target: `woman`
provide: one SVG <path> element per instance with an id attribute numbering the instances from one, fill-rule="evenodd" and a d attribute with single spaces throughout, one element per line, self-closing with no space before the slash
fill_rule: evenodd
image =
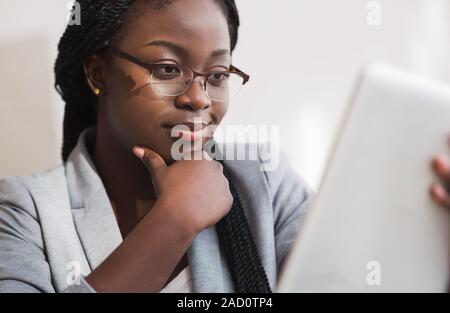
<path id="1" fill-rule="evenodd" d="M 232 77 L 244 85 L 249 76 L 231 65 L 231 55 L 237 43 L 239 20 L 234 0 L 154 0 L 90 1 L 81 1 L 82 26 L 68 26 L 59 44 L 59 53 L 55 68 L 56 87 L 66 103 L 64 124 L 63 165 L 38 175 L 3 180 L 0 184 L 0 291 L 55 292 L 271 292 L 275 285 L 278 273 L 294 239 L 302 216 L 313 200 L 313 193 L 306 183 L 283 160 L 274 172 L 260 172 L 260 160 L 214 162 L 206 155 L 200 160 L 175 160 L 171 149 L 176 139 L 171 136 L 174 126 L 181 124 L 187 127 L 181 135 L 196 136 L 194 118 L 202 118 L 201 128 L 218 125 L 226 114 L 229 103 L 228 91 L 221 84 Z M 450 202 L 445 190 L 441 185 L 432 187 L 432 196 L 447 208 Z M 441 177 L 449 181 L 450 171 L 444 160 L 435 160 L 435 169 Z M 202 147 L 209 143 L 208 138 L 201 138 Z"/>

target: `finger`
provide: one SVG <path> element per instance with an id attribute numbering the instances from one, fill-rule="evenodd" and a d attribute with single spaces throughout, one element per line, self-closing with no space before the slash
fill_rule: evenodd
<path id="1" fill-rule="evenodd" d="M 205 160 L 212 161 L 213 159 L 207 152 L 203 150 L 203 156 Z"/>
<path id="2" fill-rule="evenodd" d="M 204 150 L 191 150 L 183 154 L 182 159 L 185 160 L 206 160 L 210 161 L 214 159 Z"/>
<path id="3" fill-rule="evenodd" d="M 164 160 L 159 154 L 152 150 L 151 149 L 139 146 L 135 146 L 133 149 L 134 154 L 143 162 L 150 174 L 153 180 L 157 174 L 160 170 L 166 168 L 167 166 Z"/>
<path id="4" fill-rule="evenodd" d="M 437 175 L 441 178 L 448 183 L 450 183 L 450 166 L 448 161 L 446 157 L 442 156 L 437 156 L 432 159 L 432 166 Z"/>
<path id="5" fill-rule="evenodd" d="M 442 186 L 438 184 L 434 184 L 433 186 L 432 184 L 430 191 L 432 199 L 442 206 L 448 209 L 450 209 L 450 197 L 446 189 Z"/>
<path id="6" fill-rule="evenodd" d="M 181 156 L 181 160 L 201 160 L 204 158 L 201 150 L 192 150 L 194 149 L 187 150 L 187 148 L 185 152 L 184 150 Z"/>

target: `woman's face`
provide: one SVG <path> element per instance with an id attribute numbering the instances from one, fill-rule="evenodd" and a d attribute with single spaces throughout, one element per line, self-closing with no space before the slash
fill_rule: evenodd
<path id="1" fill-rule="evenodd" d="M 202 77 L 197 77 L 186 92 L 178 96 L 164 96 L 155 91 L 149 83 L 150 73 L 146 69 L 127 60 L 109 54 L 102 66 L 104 84 L 99 105 L 98 127 L 106 127 L 112 140 L 131 153 L 134 145 L 147 146 L 161 155 L 168 163 L 172 163 L 171 151 L 172 145 L 177 139 L 171 136 L 171 125 L 185 124 L 195 118 L 201 118 L 204 124 L 218 125 L 228 110 L 228 102 L 213 101 L 205 94 Z M 162 9 L 154 9 L 149 5 L 142 5 L 143 11 L 130 19 L 114 41 L 113 46 L 148 63 L 167 63 L 180 65 L 198 72 L 223 71 L 228 70 L 231 62 L 229 29 L 225 15 L 215 0 L 184 0 L 174 2 Z M 209 138 L 204 138 L 202 142 L 204 145 Z"/>

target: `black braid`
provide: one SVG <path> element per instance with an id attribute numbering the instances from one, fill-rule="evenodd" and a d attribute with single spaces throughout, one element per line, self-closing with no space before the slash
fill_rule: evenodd
<path id="1" fill-rule="evenodd" d="M 100 53 L 107 49 L 108 43 L 123 25 L 122 17 L 131 10 L 133 4 L 139 0 L 77 0 L 81 8 L 81 25 L 68 26 L 61 39 L 58 46 L 59 53 L 55 65 L 55 87 L 65 102 L 65 110 L 63 132 L 62 158 L 65 163 L 70 153 L 75 146 L 79 136 L 83 130 L 97 123 L 97 99 L 92 93 L 86 81 L 83 65 L 87 57 L 93 54 Z M 272 292 L 255 243 L 239 197 L 227 168 L 224 165 L 224 174 L 229 181 L 230 189 L 234 199 L 230 212 L 217 225 L 220 243 L 225 252 L 227 261 L 231 271 L 236 292 Z M 215 0 L 225 12 L 227 17 L 231 41 L 231 52 L 235 49 L 238 37 L 238 29 L 240 25 L 238 11 L 234 0 Z M 155 9 L 170 4 L 171 0 L 140 0 L 153 3 Z"/>
<path id="2" fill-rule="evenodd" d="M 271 289 L 255 243 L 241 201 L 227 167 L 222 161 L 224 174 L 228 181 L 233 200 L 232 208 L 228 214 L 217 223 L 219 239 L 226 252 L 227 261 L 232 271 L 232 275 L 235 286 L 236 292 L 271 293 Z"/>
<path id="3" fill-rule="evenodd" d="M 68 26 L 58 45 L 59 54 L 55 66 L 55 86 L 66 103 L 63 128 L 63 135 L 62 158 L 65 163 L 71 151 L 75 146 L 81 132 L 88 127 L 96 124 L 97 116 L 97 99 L 92 93 L 86 81 L 83 66 L 84 60 L 90 55 L 100 52 L 105 49 L 105 42 L 121 27 L 120 19 L 135 0 L 83 0 L 79 1 L 81 9 L 81 25 Z"/>

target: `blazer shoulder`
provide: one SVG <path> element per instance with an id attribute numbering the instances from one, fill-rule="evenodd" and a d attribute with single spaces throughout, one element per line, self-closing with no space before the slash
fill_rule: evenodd
<path id="1" fill-rule="evenodd" d="M 61 179 L 65 179 L 64 167 L 61 165 L 48 170 L 27 176 L 15 176 L 0 178 L 0 207 L 4 210 L 7 208 L 13 208 L 16 212 L 21 211 L 37 219 L 37 213 L 34 200 L 34 195 L 38 189 L 47 191 L 49 193 L 57 192 L 60 187 L 61 189 Z"/>
<path id="2" fill-rule="evenodd" d="M 56 197 L 54 193 L 60 193 L 58 184 L 62 187 L 60 179 L 64 173 L 63 169 L 59 167 L 35 175 L 9 177 L 0 179 L 0 284 L 0 292 L 55 292 L 52 283 L 53 274 L 50 265 L 55 263 L 53 255 L 59 250 L 49 248 L 48 241 L 44 240 L 47 233 L 59 239 L 62 233 L 49 232 L 44 226 L 43 221 L 48 224 L 55 222 L 46 218 L 52 211 L 43 217 L 39 199 L 45 193 L 52 197 Z"/>

